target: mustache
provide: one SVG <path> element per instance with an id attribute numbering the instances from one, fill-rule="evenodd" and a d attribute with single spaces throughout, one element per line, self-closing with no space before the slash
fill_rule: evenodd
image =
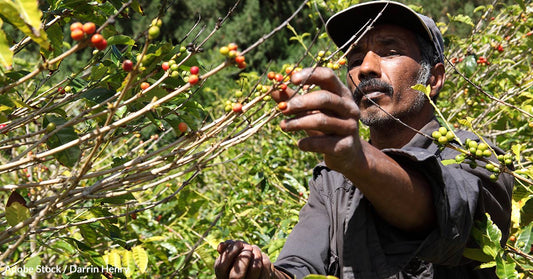
<path id="1" fill-rule="evenodd" d="M 356 87 L 353 93 L 353 96 L 356 101 L 359 102 L 365 94 L 372 92 L 376 92 L 376 91 L 384 93 L 392 97 L 394 91 L 393 87 L 388 83 L 376 78 L 372 78 L 370 79 L 365 79 L 360 82 Z"/>

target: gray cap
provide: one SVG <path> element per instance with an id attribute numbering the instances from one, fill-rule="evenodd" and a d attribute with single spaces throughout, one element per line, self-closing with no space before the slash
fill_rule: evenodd
<path id="1" fill-rule="evenodd" d="M 435 23 L 432 19 L 416 12 L 407 6 L 401 3 L 390 1 L 374 1 L 357 4 L 339 12 L 330 17 L 326 24 L 326 31 L 330 37 L 337 46 L 345 51 L 349 45 L 345 45 L 367 22 L 371 21 L 383 10 L 382 14 L 374 25 L 381 24 L 388 24 L 397 25 L 409 29 L 427 39 L 432 45 L 439 57 L 439 62 L 444 63 L 444 45 L 442 35 Z M 385 4 L 387 6 L 384 10 Z"/>

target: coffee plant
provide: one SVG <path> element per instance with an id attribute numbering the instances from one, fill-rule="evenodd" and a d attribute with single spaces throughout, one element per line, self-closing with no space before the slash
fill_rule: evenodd
<path id="1" fill-rule="evenodd" d="M 261 19 L 259 2 L 238 0 L 224 6 L 223 15 L 216 19 L 202 18 L 178 22 L 167 14 L 185 3 L 169 1 L 143 1 L 0 0 L 0 273 L 2 277 L 23 278 L 212 278 L 217 244 L 227 239 L 241 239 L 258 245 L 275 260 L 308 195 L 307 181 L 320 156 L 299 151 L 295 145 L 301 135 L 284 133 L 278 126 L 284 106 L 271 100 L 270 92 L 291 87 L 302 95 L 313 87 L 295 87 L 287 82 L 290 75 L 302 67 L 326 66 L 345 76 L 345 59 L 326 37 L 323 24 L 329 16 L 357 1 L 295 1 L 288 16 L 259 36 L 226 36 L 240 33 L 226 26 L 247 27 L 246 11 L 255 11 L 255 20 Z M 472 234 L 481 249 L 466 249 L 465 256 L 482 262 L 481 268 L 496 266 L 499 278 L 520 278 L 533 275 L 533 241 L 533 156 L 532 25 L 533 3 L 522 1 L 476 6 L 469 14 L 446 14 L 438 21 L 446 42 L 447 81 L 435 105 L 444 129 L 433 135 L 443 148 L 449 148 L 454 129 L 467 129 L 494 142 L 508 153 L 491 162 L 487 146 L 462 143 L 461 156 L 444 164 L 467 163 L 492 170 L 496 178 L 503 171 L 515 176 L 511 237 L 504 248 L 500 246 L 501 231 L 488 219 L 478 223 Z M 272 55 L 270 42 L 283 43 L 284 55 Z M 264 62 L 262 53 L 269 53 L 270 59 Z M 313 275 L 308 278 L 327 278 Z"/>

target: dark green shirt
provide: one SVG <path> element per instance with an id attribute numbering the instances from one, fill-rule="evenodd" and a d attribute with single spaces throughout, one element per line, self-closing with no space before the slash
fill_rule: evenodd
<path id="1" fill-rule="evenodd" d="M 430 138 L 417 134 L 409 143 L 400 149 L 384 149 L 383 151 L 402 165 L 414 167 L 424 174 L 431 186 L 436 210 L 438 227 L 426 236 L 414 236 L 390 225 L 378 216 L 372 205 L 354 185 L 340 173 L 333 171 L 322 165 L 315 167 L 310 184 L 310 194 L 307 204 L 301 209 L 299 221 L 289 236 L 275 264 L 279 268 L 300 279 L 309 274 L 334 275 L 343 279 L 361 278 L 365 279 L 382 278 L 497 278 L 493 269 L 473 270 L 479 263 L 470 261 L 462 256 L 465 247 L 475 246 L 470 234 L 475 219 L 484 217 L 486 212 L 490 214 L 492 220 L 503 231 L 502 244 L 507 238 L 509 232 L 513 183 L 513 176 L 501 174 L 496 182 L 489 179 L 491 173 L 483 167 L 485 163 L 480 162 L 478 167 L 473 169 L 467 164 L 455 164 L 443 165 L 440 161 L 454 158 L 459 152 L 449 148 L 440 149 Z M 438 129 L 439 123 L 435 120 L 426 125 L 421 132 L 427 135 Z M 456 131 L 457 136 L 463 141 L 467 138 L 479 140 L 474 134 L 466 131 Z M 500 149 L 494 149 L 501 153 Z"/>

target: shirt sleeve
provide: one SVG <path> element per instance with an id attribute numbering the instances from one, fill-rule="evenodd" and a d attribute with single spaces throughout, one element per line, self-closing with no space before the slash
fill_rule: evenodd
<path id="1" fill-rule="evenodd" d="M 509 231 L 511 207 L 511 198 L 513 183 L 513 178 L 506 174 L 501 174 L 497 182 L 489 179 L 491 172 L 485 169 L 483 163 L 476 168 L 472 168 L 467 164 L 455 164 L 444 165 L 441 160 L 452 159 L 459 153 L 451 149 L 445 149 L 438 154 L 434 154 L 425 149 L 413 147 L 400 150 L 391 150 L 386 153 L 402 165 L 418 169 L 424 174 L 431 186 L 437 216 L 437 228 L 433 231 L 423 240 L 415 253 L 417 257 L 435 264 L 451 266 L 459 265 L 465 260 L 462 255 L 464 249 L 471 240 L 470 233 L 476 219 L 484 216 L 486 211 L 503 233 L 502 243 L 504 243 Z M 379 232 L 385 234 L 388 232 Z"/>
<path id="2" fill-rule="evenodd" d="M 317 185 L 321 184 L 314 180 L 310 180 L 310 194 L 307 202 L 301 210 L 299 216 L 299 220 L 291 232 L 275 264 L 276 267 L 285 272 L 289 272 L 294 278 L 302 278 L 309 274 L 326 274 L 325 268 L 329 260 L 330 226 L 330 220 L 326 208 L 326 204 L 329 198 L 324 193 Z"/>

